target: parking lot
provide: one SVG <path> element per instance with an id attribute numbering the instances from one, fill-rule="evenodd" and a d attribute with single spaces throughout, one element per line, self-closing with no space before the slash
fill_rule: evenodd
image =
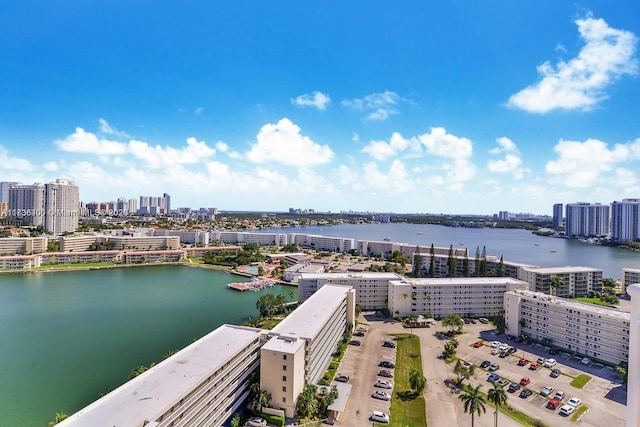
<path id="1" fill-rule="evenodd" d="M 484 360 L 501 365 L 495 373 L 511 382 L 519 382 L 525 375 L 532 381 L 526 387 L 535 392 L 526 399 L 518 398 L 520 390 L 514 393 L 508 392 L 508 405 L 544 422 L 550 426 L 576 425 L 568 417 L 559 415 L 560 405 L 554 410 L 546 408 L 549 398 L 540 397 L 539 393 L 545 385 L 553 387 L 552 395 L 559 390 L 566 392 L 562 405 L 572 397 L 579 397 L 590 409 L 580 421 L 580 425 L 593 426 L 624 427 L 626 393 L 612 369 L 595 364 L 583 365 L 580 360 L 567 354 L 550 355 L 547 348 L 539 345 L 518 344 L 502 335 L 496 336 L 488 325 L 478 324 L 464 325 L 464 333 L 457 338 L 459 342 L 457 357 L 476 365 L 476 373 L 468 382 L 474 385 L 480 384 L 485 392 L 491 387 L 487 380 L 489 372 L 478 367 Z M 383 342 L 389 339 L 388 334 L 409 332 L 399 322 L 379 318 L 372 314 L 368 314 L 358 319 L 366 330 L 365 337 L 356 337 L 362 345 L 348 347 L 337 373 L 349 375 L 352 388 L 347 408 L 338 418 L 336 425 L 352 427 L 371 425 L 369 418 L 374 410 L 389 413 L 390 402 L 371 398 L 372 393 L 377 390 L 373 385 L 377 379 L 387 379 L 393 382 L 393 378 L 382 378 L 377 375 L 381 368 L 377 364 L 382 360 L 387 360 L 395 363 L 395 349 L 383 347 Z M 423 370 L 428 382 L 425 391 L 428 425 L 468 425 L 470 418 L 464 411 L 455 388 L 450 386 L 449 379 L 454 378 L 453 364 L 448 365 L 438 358 L 446 341 L 436 336 L 436 332 L 444 330 L 439 324 L 430 328 L 414 329 L 413 333 L 421 337 Z M 518 366 L 518 361 L 522 358 L 535 361 L 538 357 L 555 358 L 558 363 L 553 367 L 561 370 L 561 375 L 555 379 L 550 376 L 551 368 L 542 367 L 534 371 L 529 369 L 530 365 Z M 516 348 L 515 352 L 504 358 L 491 354 L 490 342 L 496 340 Z M 583 372 L 592 376 L 593 380 L 582 389 L 577 389 L 569 384 L 573 378 Z M 493 409 L 487 405 L 487 413 L 475 418 L 475 426 L 493 426 Z M 520 425 L 501 413 L 499 424 L 507 427 Z M 487 341 L 482 347 L 474 348 L 472 344 L 481 339 Z"/>

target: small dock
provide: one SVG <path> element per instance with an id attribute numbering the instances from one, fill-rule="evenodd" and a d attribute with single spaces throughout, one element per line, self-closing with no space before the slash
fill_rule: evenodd
<path id="1" fill-rule="evenodd" d="M 227 288 L 243 292 L 248 290 L 256 292 L 269 287 L 271 287 L 276 283 L 270 279 L 263 279 L 255 278 L 248 282 L 235 282 L 227 284 Z"/>

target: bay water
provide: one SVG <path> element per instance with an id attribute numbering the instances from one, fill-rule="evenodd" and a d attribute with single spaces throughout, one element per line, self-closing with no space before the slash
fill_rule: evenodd
<path id="1" fill-rule="evenodd" d="M 278 286 L 258 292 L 239 292 L 227 289 L 227 283 L 246 280 L 221 271 L 175 266 L 156 266 L 152 267 L 120 268 L 83 271 L 0 275 L 0 427 L 44 427 L 59 412 L 73 413 L 125 382 L 132 368 L 157 362 L 169 351 L 180 349 L 225 323 L 239 324 L 258 313 L 254 304 L 264 292 L 283 293 L 289 300 L 293 287 Z"/>

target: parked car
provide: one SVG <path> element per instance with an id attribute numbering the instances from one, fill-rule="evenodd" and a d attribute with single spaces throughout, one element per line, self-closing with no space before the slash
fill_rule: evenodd
<path id="1" fill-rule="evenodd" d="M 491 364 L 491 362 L 487 360 L 483 361 L 480 365 L 479 364 L 480 368 L 484 369 L 488 368 Z"/>
<path id="2" fill-rule="evenodd" d="M 504 387 L 508 384 L 509 384 L 509 381 L 506 379 L 502 378 L 495 382 L 499 385 L 499 386 Z"/>
<path id="3" fill-rule="evenodd" d="M 546 359 L 545 358 L 539 357 L 536 362 L 537 363 L 541 365 L 543 365 L 546 361 Z"/>
<path id="4" fill-rule="evenodd" d="M 365 336 L 365 332 L 363 331 L 356 331 L 354 334 L 354 336 L 363 337 Z"/>
<path id="5" fill-rule="evenodd" d="M 470 319 L 472 324 L 476 324 L 479 322 L 475 319 Z"/>
<path id="6" fill-rule="evenodd" d="M 247 427 L 266 427 L 268 422 L 264 419 L 260 417 L 251 417 L 245 422 L 244 426 Z"/>
<path id="7" fill-rule="evenodd" d="M 539 369 L 541 365 L 539 363 L 535 362 L 533 363 L 531 363 L 529 367 L 529 370 L 535 370 Z"/>
<path id="8" fill-rule="evenodd" d="M 512 347 L 510 347 L 507 352 L 510 354 L 512 354 L 516 352 L 517 350 L 516 348 Z"/>
<path id="9" fill-rule="evenodd" d="M 550 348 L 549 350 L 549 354 L 554 355 L 558 355 L 559 353 L 559 349 L 555 348 Z"/>
<path id="10" fill-rule="evenodd" d="M 502 352 L 502 351 L 506 351 L 511 347 L 508 344 L 504 343 L 502 344 L 497 348 Z"/>
<path id="11" fill-rule="evenodd" d="M 493 355 L 496 355 L 500 353 L 500 350 L 497 348 L 493 348 L 491 351 L 492 356 Z"/>
<path id="12" fill-rule="evenodd" d="M 495 348 L 499 347 L 502 343 L 498 341 L 492 341 L 491 343 L 491 347 L 494 348 Z"/>
<path id="13" fill-rule="evenodd" d="M 487 381 L 491 382 L 492 381 L 498 381 L 500 378 L 501 377 L 497 374 L 493 373 L 488 376 Z"/>
<path id="14" fill-rule="evenodd" d="M 391 378 L 393 377 L 393 373 L 391 371 L 387 370 L 381 370 L 378 372 L 378 376 L 384 377 Z"/>
<path id="15" fill-rule="evenodd" d="M 565 393 L 562 391 L 557 391 L 554 396 L 554 399 L 561 401 L 564 400 L 565 396 Z"/>
<path id="16" fill-rule="evenodd" d="M 550 399 L 546 405 L 548 409 L 552 409 L 553 410 L 557 409 L 561 402 L 555 399 Z"/>
<path id="17" fill-rule="evenodd" d="M 514 393 L 520 389 L 521 387 L 521 385 L 517 383 L 511 383 L 509 386 L 508 391 L 512 393 Z"/>
<path id="18" fill-rule="evenodd" d="M 383 347 L 392 348 L 396 348 L 396 344 L 394 342 L 390 341 L 384 341 L 383 343 Z"/>
<path id="19" fill-rule="evenodd" d="M 352 340 L 348 343 L 351 345 L 356 346 L 360 346 L 361 344 L 362 343 L 358 340 Z"/>
<path id="20" fill-rule="evenodd" d="M 575 410 L 575 407 L 567 404 L 565 405 L 563 405 L 560 409 L 559 414 L 567 416 L 571 415 Z"/>
<path id="21" fill-rule="evenodd" d="M 530 378 L 525 376 L 520 381 L 520 385 L 525 386 L 526 386 L 531 382 Z"/>
<path id="22" fill-rule="evenodd" d="M 576 397 L 572 397 L 567 401 L 567 405 L 568 404 L 577 408 L 577 407 L 581 405 L 581 399 L 580 399 Z"/>
<path id="23" fill-rule="evenodd" d="M 528 389 L 524 389 L 520 392 L 519 397 L 525 399 L 531 396 L 534 393 L 530 390 Z"/>
<path id="24" fill-rule="evenodd" d="M 391 362 L 387 361 L 380 361 L 379 364 L 379 366 L 386 368 L 392 369 L 395 368 L 395 364 Z"/>
<path id="25" fill-rule="evenodd" d="M 545 386 L 540 392 L 541 396 L 545 396 L 545 397 L 550 395 L 553 391 L 554 390 L 553 387 L 549 386 Z"/>
<path id="26" fill-rule="evenodd" d="M 388 393 L 383 391 L 377 390 L 373 392 L 372 397 L 378 399 L 387 401 L 391 400 L 391 395 Z"/>
<path id="27" fill-rule="evenodd" d="M 582 364 L 588 365 L 592 362 L 591 361 L 588 357 L 584 357 L 581 361 Z"/>
<path id="28" fill-rule="evenodd" d="M 349 375 L 339 374 L 335 376 L 334 380 L 339 382 L 343 382 L 345 383 L 349 381 Z"/>
<path id="29" fill-rule="evenodd" d="M 556 365 L 556 360 L 552 358 L 548 359 L 547 359 L 544 364 L 544 367 L 550 368 Z"/>
<path id="30" fill-rule="evenodd" d="M 489 320 L 485 318 L 479 318 L 478 321 L 484 324 L 488 324 L 489 322 Z"/>
<path id="31" fill-rule="evenodd" d="M 521 366 L 525 366 L 530 362 L 526 359 L 522 358 L 518 361 L 518 365 Z"/>
<path id="32" fill-rule="evenodd" d="M 372 415 L 370 419 L 371 421 L 381 423 L 388 423 L 390 422 L 389 415 L 379 411 L 373 411 Z"/>
<path id="33" fill-rule="evenodd" d="M 383 380 L 378 380 L 374 383 L 374 387 L 386 389 L 392 389 L 393 387 L 393 386 L 389 381 Z"/>
<path id="34" fill-rule="evenodd" d="M 478 341 L 473 344 L 474 349 L 475 348 L 483 347 L 484 343 L 483 341 Z"/>
<path id="35" fill-rule="evenodd" d="M 552 378 L 556 378 L 560 376 L 561 372 L 559 369 L 553 369 L 550 374 L 550 375 Z"/>
<path id="36" fill-rule="evenodd" d="M 498 370 L 500 366 L 496 363 L 492 363 L 489 367 L 488 370 L 492 372 Z"/>
<path id="37" fill-rule="evenodd" d="M 500 358 L 505 358 L 509 356 L 509 353 L 506 351 L 502 351 L 499 355 Z"/>

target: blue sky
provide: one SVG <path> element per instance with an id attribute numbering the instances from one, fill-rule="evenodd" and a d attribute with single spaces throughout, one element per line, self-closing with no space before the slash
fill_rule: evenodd
<path id="1" fill-rule="evenodd" d="M 606 202 L 640 196 L 640 70 L 638 49 L 640 4 L 629 0 L 610 2 L 513 1 L 413 2 L 362 1 L 348 2 L 230 2 L 190 1 L 179 4 L 163 1 L 93 2 L 9 1 L 0 6 L 0 180 L 30 183 L 66 178 L 77 182 L 83 202 L 170 193 L 173 206 L 216 207 L 222 210 L 286 210 L 290 207 L 336 212 L 340 210 L 488 214 L 501 210 L 550 214 L 553 203 Z"/>

